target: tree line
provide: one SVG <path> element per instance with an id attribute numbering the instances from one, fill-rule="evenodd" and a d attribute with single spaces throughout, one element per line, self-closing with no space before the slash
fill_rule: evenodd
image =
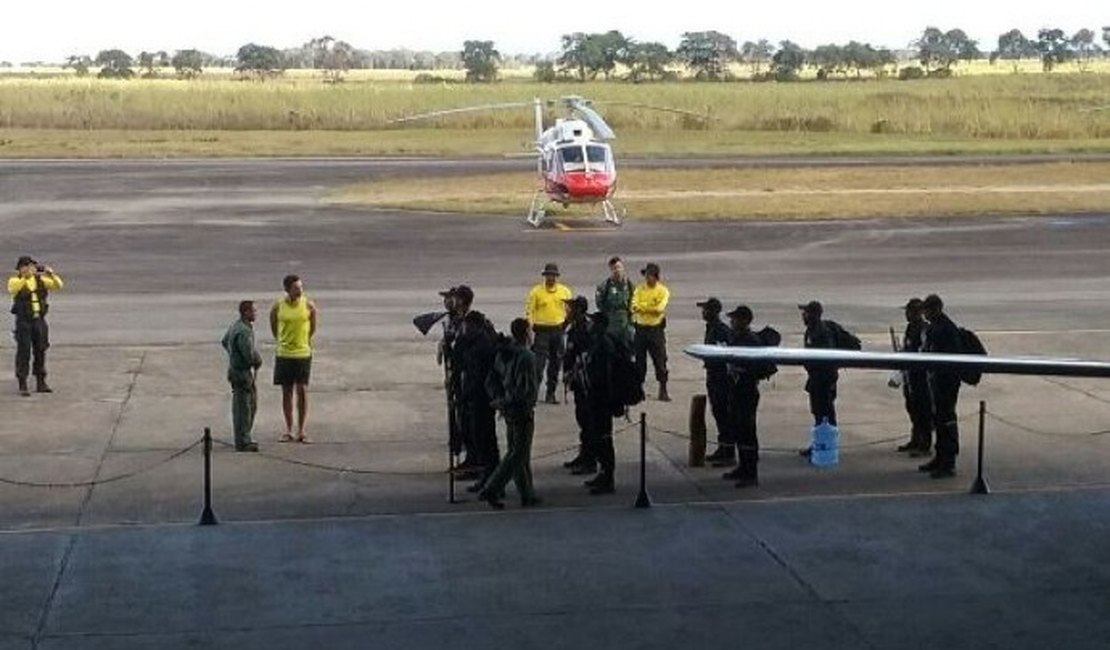
<path id="1" fill-rule="evenodd" d="M 794 81 L 806 67 L 814 69 L 819 80 L 896 74 L 903 79 L 950 76 L 960 62 L 988 58 L 990 62 L 1011 61 L 1016 72 L 1018 60 L 1038 59 L 1046 73 L 1072 61 L 1084 72 L 1093 60 L 1110 52 L 1110 27 L 1102 27 L 1101 45 L 1094 30 L 1082 29 L 1069 36 L 1059 28 L 1044 28 L 1031 38 L 1014 28 L 998 36 L 997 47 L 986 52 L 960 28 L 945 30 L 930 26 L 911 45 L 911 54 L 919 64 L 899 68 L 899 57 L 893 50 L 855 41 L 806 49 L 787 39 L 774 44 L 765 39 L 740 43 L 719 31 L 685 32 L 675 50 L 659 42 L 639 42 L 615 30 L 599 33 L 578 32 L 562 36 L 559 54 L 549 57 L 534 55 L 501 56 L 493 41 L 466 40 L 461 51 L 435 53 L 406 50 L 372 51 L 354 48 L 351 44 L 327 35 L 312 39 L 296 48 L 281 49 L 251 42 L 241 47 L 234 57 L 221 57 L 190 48 L 172 53 L 143 51 L 136 58 L 120 49 L 101 50 L 96 57 L 71 55 L 64 65 L 83 77 L 98 67 L 98 77 L 123 79 L 164 77 L 170 67 L 177 78 L 196 78 L 208 67 L 232 67 L 244 78 L 264 79 L 276 76 L 291 68 L 319 70 L 326 81 L 337 83 L 352 69 L 465 70 L 467 82 L 496 82 L 503 67 L 535 66 L 534 78 L 541 82 L 625 79 L 636 83 L 677 79 L 684 72 L 699 81 L 726 81 L 735 78 L 735 66 L 746 67 L 751 81 Z"/>

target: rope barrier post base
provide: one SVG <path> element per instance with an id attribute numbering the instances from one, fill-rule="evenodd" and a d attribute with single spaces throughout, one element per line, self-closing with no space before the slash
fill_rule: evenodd
<path id="1" fill-rule="evenodd" d="M 691 400 L 689 419 L 689 428 L 690 438 L 688 454 L 688 466 L 693 467 L 701 467 L 705 465 L 707 438 L 707 428 L 706 417 L 707 395 L 695 394 Z"/>
<path id="2" fill-rule="evenodd" d="M 985 425 L 986 405 L 985 401 L 980 401 L 979 405 L 978 426 L 978 446 L 977 475 L 970 490 L 970 494 L 976 494 L 985 495 L 990 493 L 989 486 L 983 475 L 983 469 L 985 450 Z"/>
<path id="3" fill-rule="evenodd" d="M 217 525 L 218 521 L 213 511 L 211 503 L 211 468 L 212 440 L 210 427 L 204 428 L 203 445 L 204 477 L 204 507 L 198 525 L 204 526 Z"/>
<path id="4" fill-rule="evenodd" d="M 652 504 L 646 488 L 646 438 L 647 434 L 646 413 L 641 412 L 640 417 L 640 490 L 634 505 L 635 508 L 642 509 L 650 508 Z"/>

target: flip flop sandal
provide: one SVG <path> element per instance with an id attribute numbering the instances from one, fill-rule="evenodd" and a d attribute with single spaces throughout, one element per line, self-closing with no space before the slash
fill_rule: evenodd
<path id="1" fill-rule="evenodd" d="M 279 442 L 285 443 L 288 442 L 293 442 L 297 440 L 295 437 L 288 433 L 284 433 L 279 439 Z"/>

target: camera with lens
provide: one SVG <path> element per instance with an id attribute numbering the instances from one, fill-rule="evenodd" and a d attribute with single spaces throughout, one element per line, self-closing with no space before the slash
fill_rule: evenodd
<path id="1" fill-rule="evenodd" d="M 41 264 L 36 264 L 36 272 L 41 273 L 45 272 L 45 265 Z"/>

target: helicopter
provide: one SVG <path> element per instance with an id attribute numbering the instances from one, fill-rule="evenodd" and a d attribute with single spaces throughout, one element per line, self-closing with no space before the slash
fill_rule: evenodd
<path id="1" fill-rule="evenodd" d="M 544 128 L 544 101 L 537 97 L 530 102 L 512 102 L 448 109 L 394 119 L 390 123 L 402 123 L 435 118 L 447 115 L 479 111 L 532 107 L 535 115 L 535 133 L 534 150 L 537 157 L 537 173 L 542 187 L 534 191 L 525 221 L 534 228 L 540 227 L 546 218 L 548 208 L 556 204 L 566 208 L 573 204 L 600 205 L 602 219 L 609 224 L 620 226 L 626 211 L 614 205 L 613 197 L 617 186 L 617 170 L 610 141 L 616 139 L 615 132 L 592 106 L 593 101 L 574 95 L 546 101 L 547 106 L 560 105 L 567 111 L 569 117 L 556 119 L 553 125 Z M 642 108 L 692 116 L 704 120 L 707 116 L 679 109 L 611 101 Z"/>

